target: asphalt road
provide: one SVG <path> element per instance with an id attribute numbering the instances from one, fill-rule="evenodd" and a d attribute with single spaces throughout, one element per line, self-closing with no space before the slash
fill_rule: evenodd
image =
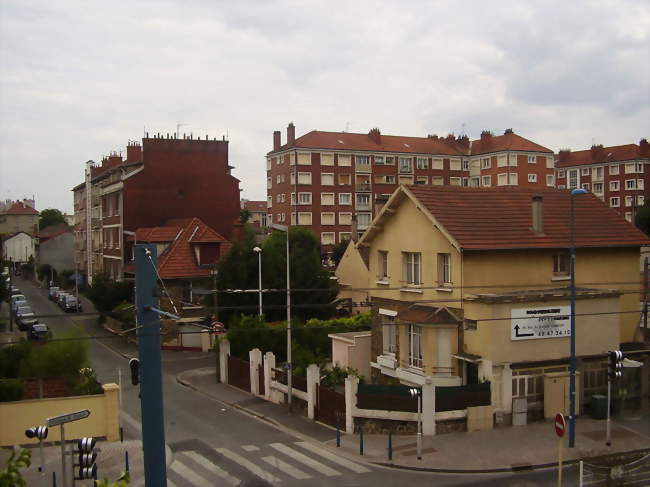
<path id="1" fill-rule="evenodd" d="M 178 487 L 218 485 L 261 486 L 281 484 L 288 486 L 393 486 L 408 485 L 526 487 L 556 485 L 556 469 L 503 474 L 441 474 L 403 470 L 353 462 L 346 458 L 324 453 L 315 444 L 307 443 L 272 425 L 180 385 L 175 378 L 180 371 L 213 365 L 213 357 L 198 353 L 163 351 L 163 401 L 166 441 L 173 453 L 173 460 L 167 471 L 169 483 Z M 141 416 L 138 386 L 131 386 L 127 359 L 122 354 L 135 354 L 135 347 L 109 336 L 97 323 L 97 317 L 64 313 L 48 299 L 46 290 L 37 288 L 32 283 L 18 280 L 18 284 L 37 314 L 50 326 L 55 337 L 63 335 L 69 330 L 75 328 L 94 338 L 90 339 L 91 362 L 101 382 L 122 382 L 122 423 L 126 439 L 139 439 L 141 435 Z M 577 467 L 567 467 L 564 474 L 567 485 L 577 485 Z M 93 311 L 85 300 L 84 311 Z"/>

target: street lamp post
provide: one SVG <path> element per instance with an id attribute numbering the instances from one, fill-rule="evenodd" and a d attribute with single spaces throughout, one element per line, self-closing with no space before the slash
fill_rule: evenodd
<path id="1" fill-rule="evenodd" d="M 290 412 L 292 408 L 292 368 L 291 337 L 291 306 L 290 283 L 290 258 L 289 235 L 289 229 L 287 226 L 275 223 L 271 223 L 269 226 L 274 229 L 286 233 L 286 299 L 287 329 L 287 402 Z"/>
<path id="2" fill-rule="evenodd" d="M 570 252 L 570 400 L 569 423 L 569 448 L 575 447 L 575 433 L 576 411 L 575 397 L 576 393 L 576 334 L 575 325 L 576 303 L 575 269 L 576 259 L 575 228 L 575 205 L 574 196 L 587 193 L 585 189 L 577 188 L 571 191 L 570 198 L 570 237 L 571 241 Z"/>
<path id="3" fill-rule="evenodd" d="M 259 303 L 259 317 L 262 318 L 262 259 L 261 261 L 262 253 L 262 249 L 256 246 L 252 250 L 258 254 L 258 281 L 259 299 L 258 297 Z"/>
<path id="4" fill-rule="evenodd" d="M 422 423 L 421 419 L 422 403 L 422 398 L 421 389 L 415 388 L 410 388 L 409 391 L 412 397 L 417 397 L 418 403 L 418 408 L 417 431 L 417 459 L 421 461 L 422 455 Z"/>

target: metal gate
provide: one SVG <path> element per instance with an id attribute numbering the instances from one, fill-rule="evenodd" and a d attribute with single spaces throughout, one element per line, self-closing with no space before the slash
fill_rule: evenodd
<path id="1" fill-rule="evenodd" d="M 331 425 L 329 426 L 344 428 L 345 424 L 346 405 L 345 404 L 345 395 L 317 384 L 316 387 L 316 399 L 315 420 Z"/>
<path id="2" fill-rule="evenodd" d="M 228 384 L 229 384 L 249 392 L 251 391 L 250 374 L 250 366 L 249 362 L 228 355 Z"/>

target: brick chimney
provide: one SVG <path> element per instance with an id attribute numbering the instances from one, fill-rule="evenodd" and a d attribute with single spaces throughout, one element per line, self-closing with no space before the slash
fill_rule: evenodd
<path id="1" fill-rule="evenodd" d="M 600 145 L 592 145 L 591 150 L 591 156 L 593 161 L 602 161 L 604 160 L 606 156 L 603 145 L 599 144 Z"/>
<path id="2" fill-rule="evenodd" d="M 274 151 L 278 151 L 280 149 L 281 145 L 281 132 L 279 131 L 274 131 L 273 134 L 273 149 Z"/>
<path id="3" fill-rule="evenodd" d="M 138 142 L 134 141 L 130 141 L 127 146 L 127 151 L 126 162 L 142 162 L 142 150 L 141 146 Z"/>
<path id="4" fill-rule="evenodd" d="M 295 127 L 293 123 L 294 122 L 290 122 L 287 128 L 287 144 L 293 144 L 295 141 Z"/>
<path id="5" fill-rule="evenodd" d="M 381 144 L 381 134 L 379 128 L 374 128 L 369 131 L 368 135 L 371 140 L 375 143 L 379 145 Z"/>
<path id="6" fill-rule="evenodd" d="M 650 157 L 650 146 L 647 140 L 647 139 L 644 138 L 640 140 L 639 145 L 639 156 L 642 157 Z"/>
<path id="7" fill-rule="evenodd" d="M 492 134 L 491 132 L 487 130 L 483 130 L 481 134 L 480 140 L 481 142 L 481 149 L 484 150 L 490 147 L 492 142 Z"/>
<path id="8" fill-rule="evenodd" d="M 466 135 L 462 135 L 457 138 L 457 143 L 463 147 L 469 149 L 470 145 L 470 140 L 468 136 Z"/>
<path id="9" fill-rule="evenodd" d="M 456 138 L 455 140 L 455 136 L 453 133 L 449 133 L 446 138 L 447 143 L 451 144 L 453 147 L 453 143 L 454 145 Z"/>
<path id="10" fill-rule="evenodd" d="M 571 149 L 561 149 L 558 154 L 558 162 L 568 162 L 571 153 Z"/>
<path id="11" fill-rule="evenodd" d="M 534 233 L 538 236 L 544 236 L 543 208 L 543 197 L 539 195 L 532 196 L 532 229 Z"/>

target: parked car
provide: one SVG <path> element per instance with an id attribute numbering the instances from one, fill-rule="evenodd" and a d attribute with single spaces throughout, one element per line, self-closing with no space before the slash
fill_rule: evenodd
<path id="1" fill-rule="evenodd" d="M 62 308 L 62 304 L 64 301 L 66 296 L 68 296 L 68 293 L 64 291 L 59 291 L 58 296 L 57 294 L 57 299 L 56 301 L 59 307 Z"/>
<path id="2" fill-rule="evenodd" d="M 66 295 L 62 301 L 62 309 L 67 312 L 82 312 L 82 305 L 80 300 L 76 297 L 72 295 Z"/>
<path id="3" fill-rule="evenodd" d="M 51 300 L 52 299 L 55 302 L 59 301 L 58 300 L 58 296 L 60 292 L 64 292 L 62 290 L 57 288 L 57 289 L 53 291 Z"/>
<path id="4" fill-rule="evenodd" d="M 54 296 L 55 294 L 60 288 L 56 286 L 51 286 L 48 291 L 48 299 L 53 300 L 54 300 Z"/>
<path id="5" fill-rule="evenodd" d="M 48 339 L 51 335 L 49 328 L 46 324 L 40 323 L 36 323 L 31 326 L 29 330 L 28 336 L 30 340 L 35 341 L 44 341 Z"/>
<path id="6" fill-rule="evenodd" d="M 22 294 L 22 293 L 18 287 L 12 286 L 10 291 L 11 295 L 13 295 Z"/>
<path id="7" fill-rule="evenodd" d="M 38 321 L 34 313 L 24 313 L 18 317 L 16 321 L 17 321 L 18 329 L 22 331 L 26 331 L 30 329 L 31 325 L 36 324 Z"/>
<path id="8" fill-rule="evenodd" d="M 27 301 L 24 295 L 20 294 L 21 295 L 15 295 L 11 296 L 11 305 L 14 312 L 16 312 L 17 308 L 21 306 L 25 306 L 27 305 Z"/>

